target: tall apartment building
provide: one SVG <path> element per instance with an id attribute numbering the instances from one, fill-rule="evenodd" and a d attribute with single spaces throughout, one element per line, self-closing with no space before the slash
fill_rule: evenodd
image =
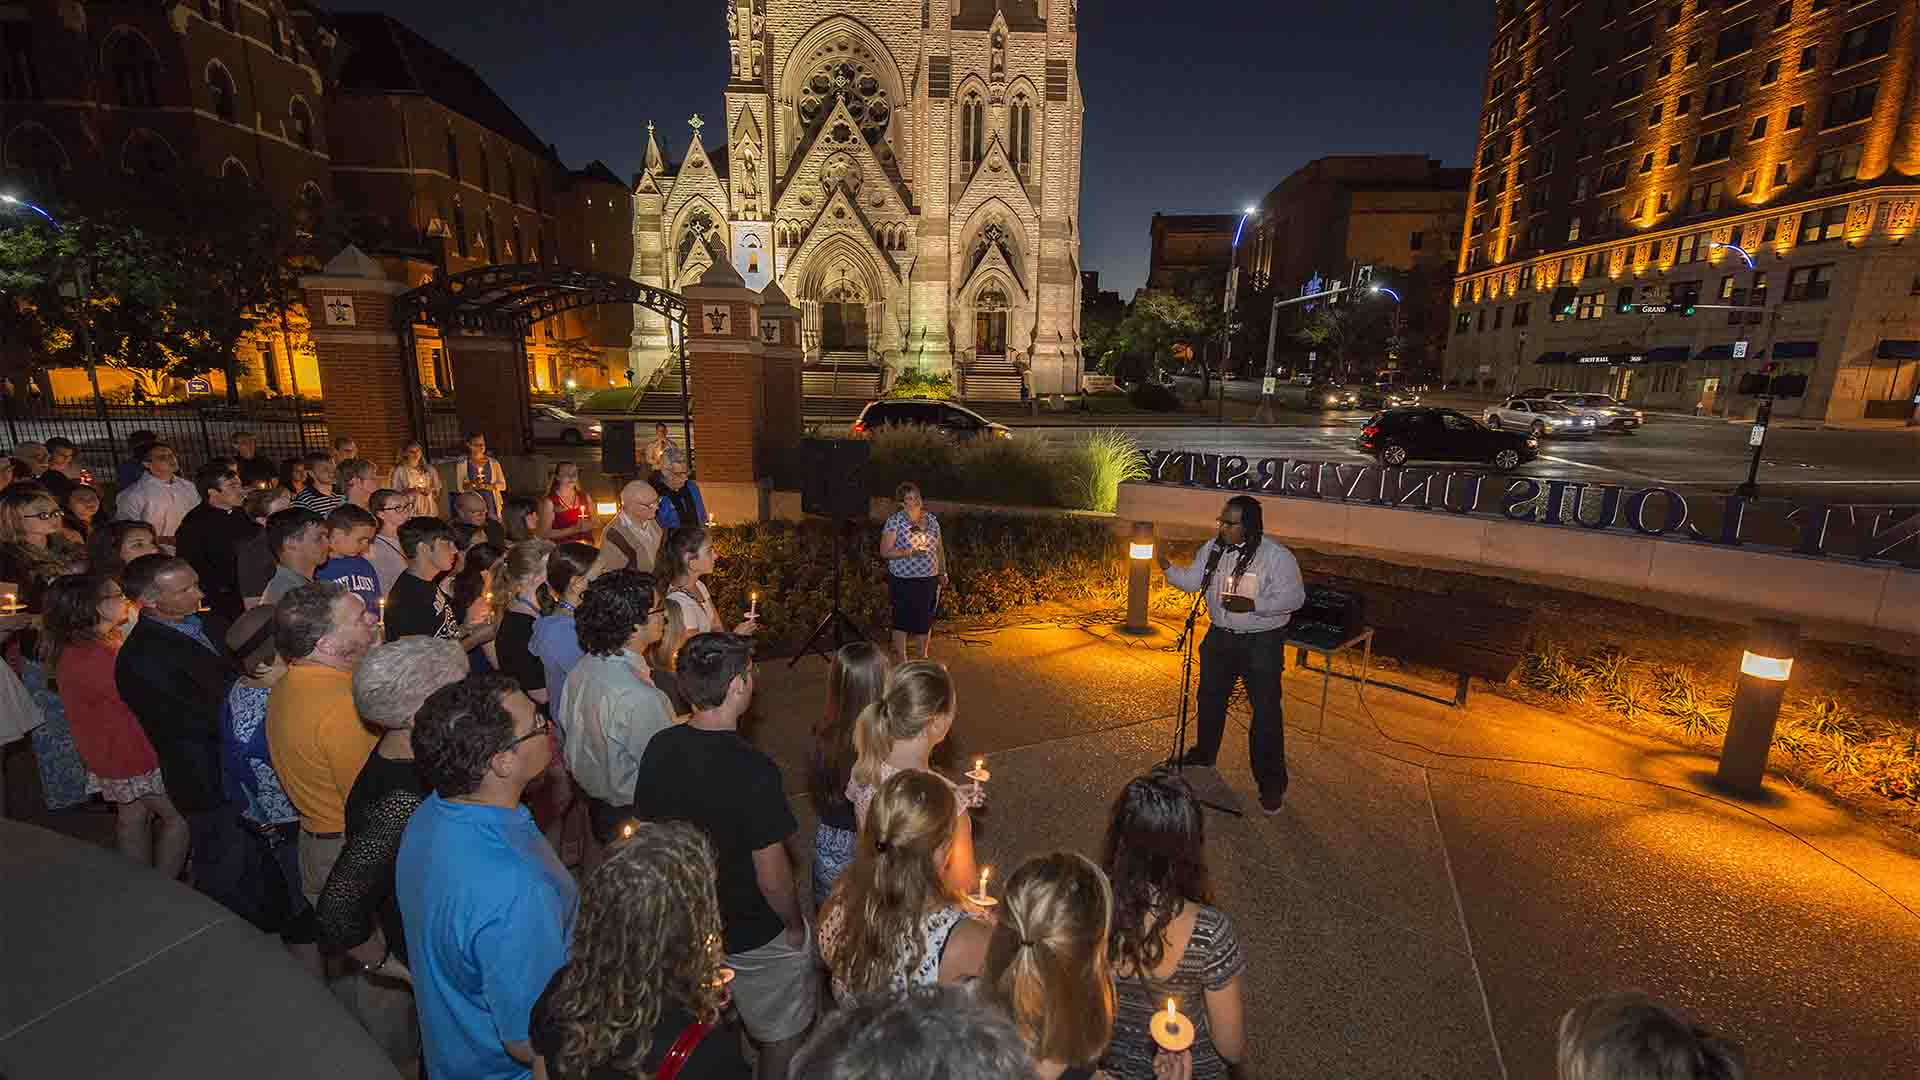
<path id="1" fill-rule="evenodd" d="M 1605 392 L 1653 406 L 1751 412 L 1756 401 L 1732 393 L 1740 375 L 1770 362 L 1777 372 L 1807 375 L 1806 395 L 1777 402 L 1776 413 L 1841 420 L 1909 415 L 1920 357 L 1920 246 L 1907 247 L 1920 207 L 1920 90 L 1915 80 L 1920 0 L 1535 0 L 1498 3 L 1447 364 L 1448 379 L 1502 391 L 1536 384 Z M 1684 307 L 1691 300 L 1697 314 L 1649 314 L 1642 305 Z"/>
<path id="2" fill-rule="evenodd" d="M 1240 223 L 1240 214 L 1163 214 L 1155 212 L 1150 225 L 1149 269 L 1146 287 L 1152 289 L 1183 287 L 1197 281 L 1211 282 L 1207 289 L 1211 295 L 1221 296 L 1233 259 L 1235 235 Z"/>

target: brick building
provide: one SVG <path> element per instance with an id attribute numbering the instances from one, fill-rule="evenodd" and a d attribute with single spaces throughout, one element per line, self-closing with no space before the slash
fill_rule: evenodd
<path id="1" fill-rule="evenodd" d="M 1164 289 L 1202 287 L 1208 295 L 1223 299 L 1226 281 L 1233 262 L 1235 233 L 1241 223 L 1239 214 L 1163 214 L 1156 212 L 1151 220 L 1149 264 L 1146 289 Z"/>
<path id="2" fill-rule="evenodd" d="M 677 162 L 664 154 L 650 129 L 643 169 L 635 185 L 633 276 L 644 283 L 680 290 L 709 266 L 708 242 L 727 252 L 751 288 L 759 289 L 775 275 L 802 312 L 806 364 L 873 378 L 916 365 L 940 374 L 959 368 L 962 382 L 992 369 L 995 389 L 1017 395 L 1019 379 L 998 372 L 1025 365 L 1034 393 L 1077 388 L 1080 371 L 1078 214 L 1081 120 L 1075 0 L 885 0 L 864 6 L 856 17 L 823 0 L 729 0 L 726 6 L 731 63 L 722 117 L 710 129 L 696 116 L 692 139 Z M 636 365 L 644 379 L 666 359 L 672 340 L 665 319 L 641 309 L 634 337 Z"/>
<path id="3" fill-rule="evenodd" d="M 559 199 L 557 219 L 558 258 L 564 265 L 624 276 L 631 273 L 633 258 L 633 198 L 631 188 L 597 159 L 585 167 L 571 172 Z M 625 383 L 633 328 L 633 309 L 621 304 L 585 308 L 550 323 L 564 323 L 580 336 L 568 340 L 564 361 L 572 365 L 559 379 L 572 378 L 580 388 Z"/>
<path id="4" fill-rule="evenodd" d="M 1727 5 L 1694 0 L 1638 4 L 1536 0 L 1498 3 L 1448 361 L 1449 378 L 1498 390 L 1537 384 L 1601 390 L 1654 406 L 1752 412 L 1754 400 L 1729 393 L 1740 374 L 1765 362 L 1808 379 L 1806 395 L 1779 402 L 1776 412 L 1837 420 L 1908 415 L 1920 352 L 1920 249 L 1906 247 L 1920 201 L 1920 92 L 1915 89 L 1920 0 L 1784 0 Z M 1684 307 L 1692 300 L 1696 315 L 1646 313 L 1641 305 Z"/>

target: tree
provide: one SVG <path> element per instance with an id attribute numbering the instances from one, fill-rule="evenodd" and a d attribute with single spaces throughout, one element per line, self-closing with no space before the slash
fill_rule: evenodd
<path id="1" fill-rule="evenodd" d="M 1293 335 L 1295 340 L 1319 353 L 1330 374 L 1340 381 L 1350 381 L 1355 363 L 1366 365 L 1370 374 L 1378 360 L 1384 359 L 1391 348 L 1397 348 L 1390 327 L 1392 303 L 1370 302 L 1357 298 L 1341 304 L 1317 304 L 1301 315 Z"/>

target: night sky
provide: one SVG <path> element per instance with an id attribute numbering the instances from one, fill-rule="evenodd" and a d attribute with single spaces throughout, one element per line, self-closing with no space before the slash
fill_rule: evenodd
<path id="1" fill-rule="evenodd" d="M 1149 217 L 1160 212 L 1229 212 L 1255 202 L 1297 166 L 1331 153 L 1419 152 L 1460 167 L 1470 164 L 1492 14 L 1488 3 L 1393 0 L 1307 5 L 1224 0 L 1083 0 L 1080 21 L 1080 73 L 1086 106 L 1082 203 L 1082 268 L 1101 272 L 1103 287 L 1130 296 L 1147 274 Z M 398 18 L 474 68 L 574 168 L 599 157 L 624 179 L 638 170 L 650 118 L 677 159 L 691 134 L 685 122 L 695 111 L 719 127 L 727 63 L 723 0 L 648 0 L 621 6 L 598 0 L 377 0 L 371 6 Z M 1165 20 L 1172 12 L 1191 20 L 1185 27 Z"/>

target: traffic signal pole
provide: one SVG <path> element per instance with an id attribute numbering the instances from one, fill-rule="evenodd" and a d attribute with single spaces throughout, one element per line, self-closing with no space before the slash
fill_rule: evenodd
<path id="1" fill-rule="evenodd" d="M 1283 307 L 1336 297 L 1355 291 L 1355 287 L 1336 282 L 1333 287 L 1293 298 L 1283 299 L 1276 298 L 1273 302 L 1270 320 L 1269 339 L 1265 363 L 1260 403 L 1255 415 L 1256 422 L 1271 423 L 1276 420 L 1276 407 L 1275 400 L 1276 378 L 1275 374 L 1278 318 Z"/>

